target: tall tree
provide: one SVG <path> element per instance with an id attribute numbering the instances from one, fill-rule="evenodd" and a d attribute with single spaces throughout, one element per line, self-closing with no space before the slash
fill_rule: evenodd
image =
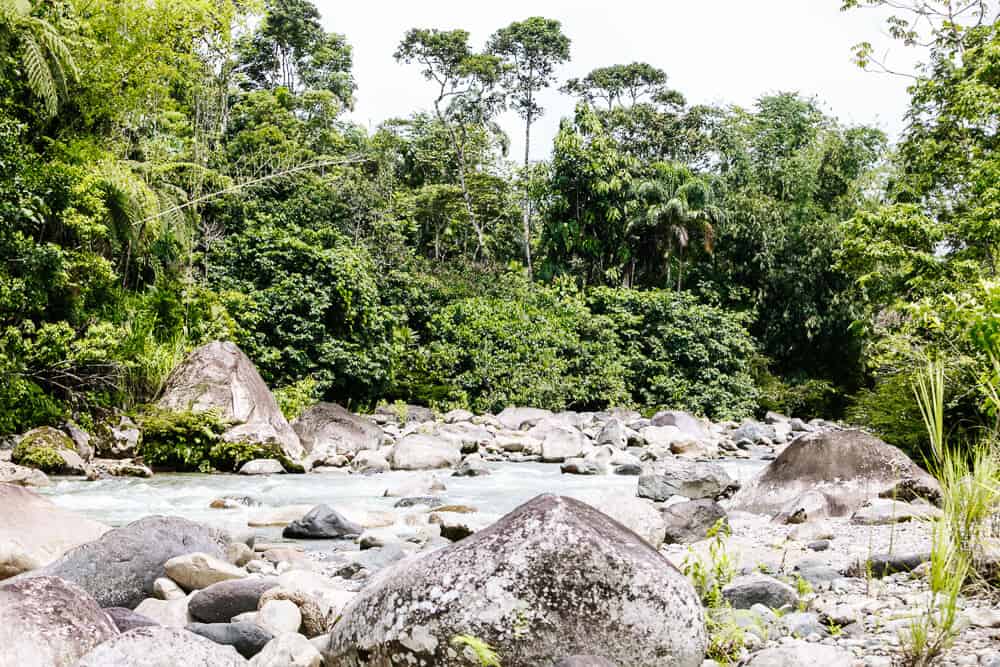
<path id="1" fill-rule="evenodd" d="M 490 39 L 487 50 L 501 59 L 505 66 L 502 80 L 513 107 L 525 121 L 524 167 L 526 171 L 530 163 L 531 126 L 534 121 L 543 114 L 544 110 L 537 102 L 537 93 L 550 86 L 555 79 L 555 66 L 570 60 L 570 39 L 562 33 L 560 21 L 540 17 L 532 17 L 520 22 L 515 22 L 497 31 Z M 531 247 L 531 202 L 528 189 L 525 189 L 522 217 L 524 250 L 529 275 L 533 274 Z"/>
<path id="2" fill-rule="evenodd" d="M 664 71 L 647 63 L 634 62 L 629 64 L 618 64 L 594 69 L 584 77 L 569 79 L 563 87 L 563 92 L 573 95 L 590 104 L 602 101 L 610 112 L 616 105 L 628 105 L 633 106 L 650 97 L 654 97 L 665 89 L 667 77 Z"/>
<path id="3" fill-rule="evenodd" d="M 436 117 L 448 130 L 459 164 L 458 176 L 468 217 L 477 235 L 477 258 L 488 251 L 485 230 L 476 213 L 469 184 L 469 164 L 467 149 L 470 138 L 468 131 L 469 125 L 486 125 L 502 106 L 502 99 L 495 94 L 494 89 L 502 70 L 497 56 L 475 53 L 468 43 L 469 33 L 463 30 L 413 29 L 406 33 L 395 54 L 396 61 L 421 64 L 423 77 L 437 85 L 437 92 L 433 102 Z"/>

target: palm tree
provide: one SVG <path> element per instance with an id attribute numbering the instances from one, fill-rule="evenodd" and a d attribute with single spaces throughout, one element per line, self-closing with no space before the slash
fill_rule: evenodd
<path id="1" fill-rule="evenodd" d="M 57 113 L 60 100 L 67 98 L 67 82 L 77 80 L 79 71 L 66 43 L 55 27 L 47 21 L 32 14 L 32 3 L 27 0 L 0 0 L 0 43 L 19 57 L 25 80 L 32 94 L 42 100 L 47 114 L 50 118 Z"/>
<path id="2" fill-rule="evenodd" d="M 684 166 L 661 162 L 651 165 L 652 173 L 649 177 L 638 181 L 633 188 L 633 195 L 636 201 L 636 214 L 629 223 L 628 236 L 633 249 L 628 282 L 634 284 L 636 271 L 646 274 L 648 280 L 658 282 L 666 273 L 666 283 L 671 284 L 672 259 L 676 254 L 678 267 L 676 284 L 678 291 L 682 289 L 685 255 L 693 235 L 699 235 L 706 252 L 712 253 L 716 226 L 724 220 L 724 212 L 714 204 L 714 194 L 711 185 L 706 179 L 694 175 Z"/>

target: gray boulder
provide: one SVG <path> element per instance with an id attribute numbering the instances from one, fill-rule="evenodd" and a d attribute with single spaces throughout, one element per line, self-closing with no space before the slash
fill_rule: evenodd
<path id="1" fill-rule="evenodd" d="M 747 440 L 751 442 L 759 444 L 765 441 L 773 441 L 776 436 L 775 427 L 752 420 L 746 420 L 736 429 L 732 432 L 731 436 L 734 441 Z"/>
<path id="2" fill-rule="evenodd" d="M 299 539 L 332 539 L 359 536 L 363 531 L 363 527 L 349 520 L 327 505 L 323 504 L 315 507 L 302 518 L 292 522 L 284 528 L 282 535 L 286 538 Z"/>
<path id="3" fill-rule="evenodd" d="M 340 620 L 334 625 L 324 657 L 329 665 L 431 664 L 445 666 L 468 664 L 449 645 L 455 634 L 469 634 L 503 649 L 505 665 L 548 665 L 566 655 L 585 654 L 615 658 L 619 663 L 637 667 L 661 666 L 666 655 L 675 667 L 698 667 L 707 647 L 701 605 L 690 583 L 652 547 L 615 521 L 586 504 L 567 498 L 543 494 L 524 504 L 489 527 L 460 542 L 383 572 L 346 607 Z M 622 623 L 609 623 L 607 619 L 629 619 Z"/>
<path id="4" fill-rule="evenodd" d="M 52 562 L 74 548 L 99 538 L 111 528 L 59 507 L 49 499 L 21 486 L 0 483 L 0 580 L 42 567 Z"/>
<path id="5" fill-rule="evenodd" d="M 903 479 L 916 479 L 930 487 L 937 487 L 937 482 L 898 449 L 861 430 L 815 432 L 801 436 L 792 441 L 779 456 L 736 494 L 732 501 L 733 508 L 754 513 L 771 515 L 786 514 L 799 497 L 809 492 L 813 497 L 822 496 L 826 509 L 813 507 L 810 516 L 847 516 L 862 506 L 867 500 L 896 485 Z"/>
<path id="6" fill-rule="evenodd" d="M 264 592 L 279 585 L 276 578 L 248 578 L 223 581 L 209 586 L 199 591 L 192 596 L 188 606 L 190 612 L 193 617 L 205 623 L 226 623 L 239 614 L 257 610 L 259 601 Z"/>
<path id="7" fill-rule="evenodd" d="M 141 431 L 134 421 L 126 415 L 120 415 L 117 424 L 103 425 L 98 431 L 98 437 L 96 438 L 97 452 L 99 456 L 114 459 L 136 457 L 141 439 Z"/>
<path id="8" fill-rule="evenodd" d="M 459 477 L 473 477 L 489 475 L 491 473 L 490 469 L 482 457 L 477 454 L 470 454 L 464 458 L 458 467 L 452 474 L 452 476 Z"/>
<path id="9" fill-rule="evenodd" d="M 76 664 L 78 659 L 95 646 L 116 636 L 118 632 L 111 620 L 85 591 L 69 582 L 53 577 L 38 577 L 7 583 L 0 587 L 0 667 L 24 667 L 30 665 L 66 667 Z"/>
<path id="10" fill-rule="evenodd" d="M 597 437 L 596 444 L 601 445 L 607 444 L 619 449 L 625 449 L 628 444 L 629 436 L 628 431 L 622 422 L 617 419 L 611 418 L 603 427 Z"/>
<path id="11" fill-rule="evenodd" d="M 373 474 L 390 471 L 391 467 L 386 458 L 376 451 L 363 450 L 356 455 L 352 460 L 350 465 L 352 472 L 363 474 Z"/>
<path id="12" fill-rule="evenodd" d="M 586 502 L 632 531 L 656 549 L 660 548 L 664 542 L 664 522 L 660 511 L 648 500 L 620 493 L 605 493 L 600 495 L 585 497 Z"/>
<path id="13" fill-rule="evenodd" d="M 15 464 L 5 461 L 0 461 L 0 484 L 9 484 L 30 487 L 42 487 L 50 485 L 51 483 L 46 474 L 40 470 Z"/>
<path id="14" fill-rule="evenodd" d="M 158 626 L 133 629 L 101 644 L 89 652 L 77 663 L 77 667 L 175 667 L 179 665 L 186 667 L 246 667 L 248 663 L 230 646 L 224 646 L 184 629 Z"/>
<path id="15" fill-rule="evenodd" d="M 310 460 L 325 460 L 338 455 L 352 456 L 363 450 L 377 450 L 381 444 L 383 435 L 381 428 L 368 419 L 352 413 L 338 404 L 330 403 L 318 403 L 305 411 L 292 423 L 292 427 L 298 435 L 301 443 Z"/>
<path id="16" fill-rule="evenodd" d="M 716 501 L 709 499 L 700 499 L 676 504 L 663 508 L 661 515 L 665 525 L 665 542 L 669 544 L 683 544 L 696 542 L 706 538 L 706 533 L 721 520 L 728 524 L 726 511 Z"/>
<path id="17" fill-rule="evenodd" d="M 233 647 L 242 657 L 249 659 L 256 655 L 274 638 L 273 634 L 255 623 L 247 622 L 219 622 L 215 623 L 193 623 L 186 626 L 186 630 L 206 638 L 217 644 Z"/>
<path id="18" fill-rule="evenodd" d="M 423 470 L 454 467 L 461 461 L 461 448 L 453 442 L 439 437 L 417 433 L 412 433 L 399 440 L 394 446 L 390 461 L 393 470 Z"/>
<path id="19" fill-rule="evenodd" d="M 732 479 L 720 465 L 712 463 L 693 462 L 673 459 L 657 462 L 649 472 L 639 476 L 637 495 L 657 501 L 664 501 L 675 495 L 682 496 L 692 500 L 708 498 L 717 499 L 726 497 L 738 488 L 738 482 Z"/>
<path id="20" fill-rule="evenodd" d="M 676 426 L 686 436 L 690 439 L 697 440 L 705 440 L 710 439 L 710 435 L 701 421 L 696 417 L 689 413 L 681 411 L 662 411 L 654 415 L 650 422 L 654 426 Z"/>
<path id="21" fill-rule="evenodd" d="M 177 517 L 150 516 L 108 532 L 96 540 L 77 547 L 47 566 L 21 576 L 58 576 L 77 584 L 94 597 L 101 606 L 134 608 L 146 598 L 153 595 L 153 584 L 156 579 L 165 575 L 164 564 L 176 556 L 197 551 L 224 558 L 224 546 L 217 533 L 205 526 Z"/>
<path id="22" fill-rule="evenodd" d="M 61 430 L 72 440 L 76 451 L 84 461 L 90 461 L 94 456 L 94 448 L 91 443 L 91 435 L 72 422 L 67 422 L 61 426 Z"/>
<path id="23" fill-rule="evenodd" d="M 553 415 L 551 411 L 542 409 L 519 407 L 507 407 L 497 415 L 498 421 L 506 428 L 515 431 L 524 430 L 533 426 L 539 421 Z"/>
<path id="24" fill-rule="evenodd" d="M 277 444 L 285 456 L 297 461 L 303 459 L 304 451 L 298 437 L 281 412 L 273 396 L 250 359 L 233 343 L 216 341 L 195 349 L 170 375 L 157 406 L 164 410 L 201 412 L 213 409 L 219 411 L 222 419 L 238 424 L 222 435 L 226 441 L 245 440 L 262 444 Z"/>
<path id="25" fill-rule="evenodd" d="M 748 609 L 759 603 L 771 609 L 779 609 L 785 606 L 795 606 L 799 600 L 796 590 L 789 585 L 770 576 L 761 574 L 739 576 L 723 588 L 722 593 L 724 598 L 736 609 Z"/>

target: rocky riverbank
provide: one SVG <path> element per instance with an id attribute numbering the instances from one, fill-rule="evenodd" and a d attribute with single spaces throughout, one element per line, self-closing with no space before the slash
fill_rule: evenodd
<path id="1" fill-rule="evenodd" d="M 199 519 L 147 515 L 158 480 L 105 477 L 96 466 L 142 466 L 125 444 L 107 464 L 78 444 L 84 439 L 67 428 L 26 434 L 14 443 L 21 464 L 53 461 L 39 446 L 59 451 L 55 472 L 86 474 L 95 482 L 51 480 L 35 469 L 10 462 L 0 468 L 0 621 L 0 665 L 348 665 L 490 665 L 490 646 L 503 666 L 709 666 L 723 647 L 731 660 L 755 667 L 831 665 L 885 667 L 901 660 L 901 637 L 925 610 L 931 522 L 938 514 L 938 483 L 898 450 L 863 432 L 771 414 L 762 422 L 712 424 L 682 412 L 664 411 L 648 418 L 627 410 L 582 413 L 510 408 L 492 416 L 455 411 L 440 415 L 416 406 L 387 406 L 366 417 L 327 403 L 312 407 L 285 428 L 262 381 L 232 348 L 220 348 L 199 386 L 170 381 L 177 405 L 227 410 L 243 419 L 240 434 L 273 432 L 293 441 L 279 457 L 247 461 L 238 474 L 168 478 L 182 494 L 186 478 L 198 487 Z M 941 664 L 1000 666 L 1000 614 L 986 597 L 960 600 L 960 637 Z M 131 489 L 134 520 L 113 528 L 94 510 L 86 518 L 66 508 L 69 499 L 86 489 Z M 706 572 L 726 572 L 716 601 L 703 605 Z M 245 492 L 208 494 L 236 479 Z M 737 463 L 761 469 L 751 477 L 732 474 Z M 360 488 L 351 498 L 325 489 Z M 288 460 L 308 475 L 288 475 Z M 285 496 L 296 485 L 316 492 Z"/>

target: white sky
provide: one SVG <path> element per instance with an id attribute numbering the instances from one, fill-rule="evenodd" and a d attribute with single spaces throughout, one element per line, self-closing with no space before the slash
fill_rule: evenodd
<path id="1" fill-rule="evenodd" d="M 492 2 L 450 0 L 342 2 L 316 0 L 326 28 L 346 35 L 354 50 L 354 73 L 358 85 L 356 110 L 348 117 L 372 129 L 384 120 L 428 108 L 433 98 L 416 65 L 397 64 L 392 56 L 406 29 L 416 27 L 469 30 L 474 48 L 481 48 L 493 30 L 535 14 L 560 20 L 572 43 L 572 60 L 558 72 L 559 82 L 540 98 L 547 113 L 533 127 L 532 154 L 535 159 L 547 157 L 560 118 L 572 112 L 574 101 L 555 90 L 566 78 L 584 75 L 595 67 L 644 60 L 667 71 L 670 85 L 685 94 L 690 103 L 731 103 L 748 106 L 762 93 L 792 90 L 819 97 L 831 112 L 845 122 L 873 124 L 895 136 L 900 130 L 908 99 L 905 79 L 860 71 L 851 61 L 851 46 L 865 40 L 889 48 L 880 15 L 870 10 L 841 13 L 838 0 L 622 0 L 597 2 L 593 0 L 507 0 Z M 511 157 L 523 155 L 523 123 L 510 112 L 500 120 L 512 139 Z M 893 45 L 888 61 L 898 69 L 908 69 L 915 54 Z"/>

